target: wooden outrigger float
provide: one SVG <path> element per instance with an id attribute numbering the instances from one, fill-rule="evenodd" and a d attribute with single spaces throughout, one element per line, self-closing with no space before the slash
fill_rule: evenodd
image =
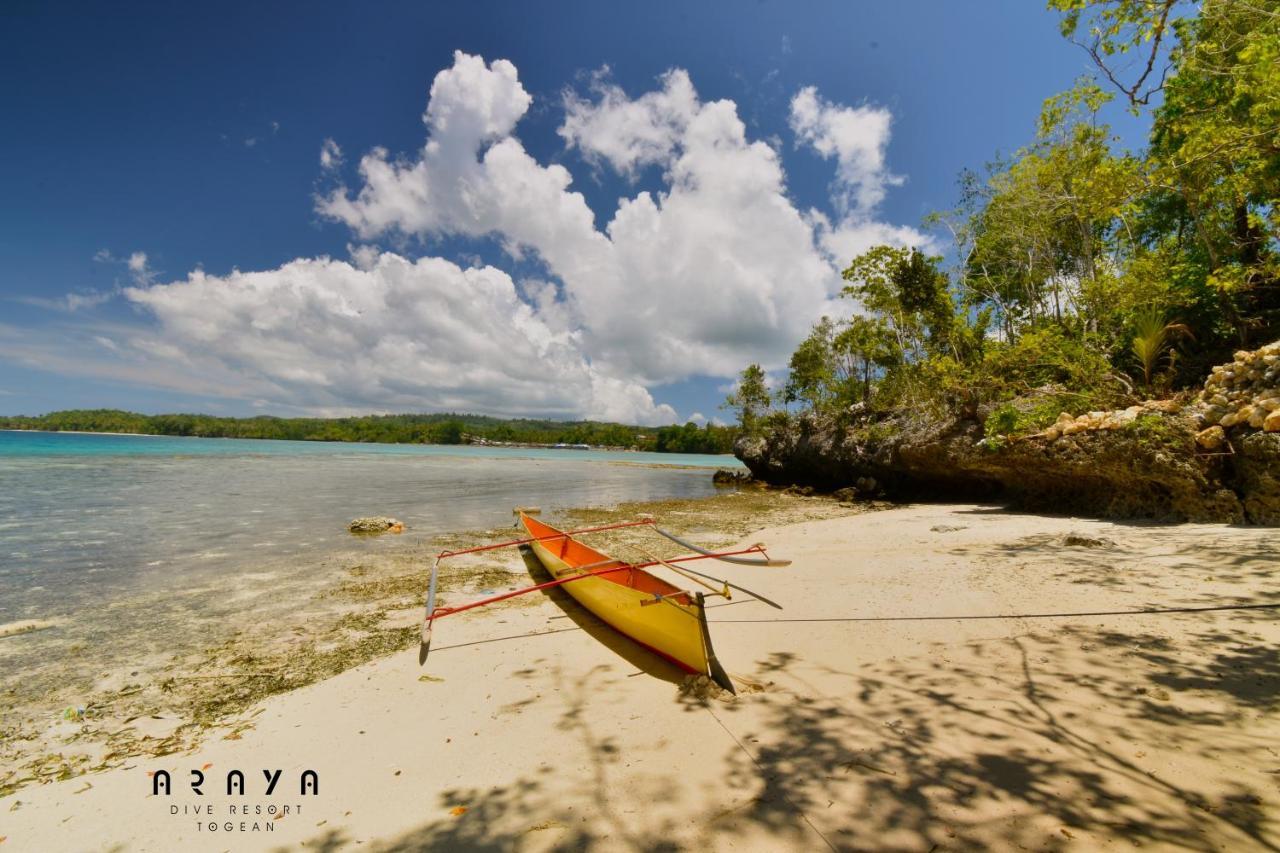
<path id="1" fill-rule="evenodd" d="M 658 528 L 653 518 L 564 532 L 532 517 L 536 510 L 517 509 L 517 525 L 529 535 L 525 538 L 452 552 L 442 552 L 433 563 L 422 632 L 419 663 L 426 661 L 435 619 L 528 593 L 562 585 L 576 601 L 622 635 L 654 652 L 689 673 L 707 676 L 725 690 L 734 691 L 732 681 L 719 663 L 713 650 L 705 612 L 705 600 L 709 595 L 730 598 L 735 589 L 780 610 L 780 605 L 744 588 L 677 564 L 708 558 L 746 565 L 779 567 L 789 565 L 790 561 L 770 559 L 761 543 L 737 551 L 713 552 L 700 549 Z M 441 560 L 463 554 L 527 545 L 554 580 L 452 608 L 435 606 L 437 571 Z M 573 537 L 584 534 L 645 525 L 696 554 L 664 560 L 654 557 L 643 563 L 628 563 L 608 556 Z M 707 588 L 709 592 L 685 590 L 645 570 L 660 565 Z"/>

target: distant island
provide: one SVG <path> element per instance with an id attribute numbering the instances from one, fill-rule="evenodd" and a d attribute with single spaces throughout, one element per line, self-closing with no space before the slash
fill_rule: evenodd
<path id="1" fill-rule="evenodd" d="M 380 415 L 340 418 L 220 417 L 202 414 L 166 414 L 150 415 L 111 409 L 57 411 L 37 416 L 0 416 L 0 429 L 225 438 L 453 445 L 466 444 L 552 447 L 560 446 L 620 449 L 670 453 L 730 454 L 739 429 L 707 423 L 704 427 L 693 423 L 652 428 L 607 422 L 587 421 L 564 422 L 546 419 L 505 419 L 481 415 L 448 413 Z"/>

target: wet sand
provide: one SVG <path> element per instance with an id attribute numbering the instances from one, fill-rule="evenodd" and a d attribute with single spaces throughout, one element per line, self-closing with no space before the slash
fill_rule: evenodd
<path id="1" fill-rule="evenodd" d="M 818 519 L 737 535 L 796 561 L 789 569 L 725 568 L 734 580 L 784 604 L 781 612 L 739 597 L 710 611 L 718 657 L 741 687 L 738 697 L 680 690 L 681 674 L 597 625 L 561 593 L 440 621 L 428 666 L 419 669 L 415 646 L 251 705 L 213 722 L 192 744 L 165 756 L 137 756 L 104 771 L 22 788 L 0 801 L 2 849 L 342 849 L 763 849 L 1079 849 L 1140 845 L 1150 849 L 1276 849 L 1280 840 L 1280 632 L 1274 580 L 1280 549 L 1273 531 L 1215 525 L 1134 525 L 1017 514 L 975 506 L 919 506 L 859 514 L 825 503 Z M 284 819 L 227 814 L 232 806 L 293 806 Z M 172 774 L 173 795 L 152 796 L 148 772 Z M 225 772 L 245 771 L 246 796 L 225 796 Z M 411 631 L 417 613 L 388 611 L 385 621 Z M 318 771 L 318 795 L 298 792 L 304 769 Z M 262 768 L 283 770 L 275 793 L 266 796 Z M 207 774 L 203 797 L 188 787 L 193 768 Z M 214 808 L 198 820 L 189 808 Z"/>

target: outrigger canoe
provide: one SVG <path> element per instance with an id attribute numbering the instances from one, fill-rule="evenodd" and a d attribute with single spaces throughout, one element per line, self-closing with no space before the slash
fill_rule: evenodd
<path id="1" fill-rule="evenodd" d="M 685 591 L 642 569 L 609 557 L 549 525 L 520 511 L 519 522 L 531 539 L 529 545 L 545 569 L 559 581 L 589 572 L 589 576 L 563 584 L 563 588 L 580 604 L 615 630 L 690 673 L 707 676 L 724 689 L 734 691 L 733 684 L 717 660 L 713 650 L 705 613 L 704 594 Z M 621 570 L 599 572 L 616 566 Z"/>

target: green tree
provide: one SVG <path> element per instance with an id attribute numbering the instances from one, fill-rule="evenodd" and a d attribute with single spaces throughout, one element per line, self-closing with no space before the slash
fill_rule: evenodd
<path id="1" fill-rule="evenodd" d="M 784 387 L 783 398 L 785 403 L 802 402 L 812 409 L 820 409 L 832 401 L 835 381 L 835 354 L 833 348 L 835 327 L 830 318 L 824 316 L 795 350 L 790 359 L 788 379 Z"/>
<path id="2" fill-rule="evenodd" d="M 766 382 L 766 374 L 759 364 L 751 364 L 741 372 L 736 388 L 726 397 L 724 407 L 735 412 L 742 431 L 746 434 L 756 434 L 759 430 L 762 418 L 770 409 L 771 398 Z"/>
<path id="3" fill-rule="evenodd" d="M 832 346 L 837 366 L 836 373 L 842 378 L 841 401 L 847 403 L 858 401 L 869 404 L 871 397 L 872 381 L 877 374 L 894 366 L 897 362 L 897 353 L 892 336 L 884 320 L 856 314 L 835 336 Z"/>
<path id="4" fill-rule="evenodd" d="M 1088 48 L 1103 76 L 1127 98 L 1135 113 L 1150 108 L 1153 123 L 1147 164 L 1149 179 L 1143 234 L 1150 250 L 1160 257 L 1176 296 L 1192 310 L 1187 312 L 1208 344 L 1217 324 L 1241 345 L 1280 334 L 1280 144 L 1280 3 L 1275 0 L 1206 0 L 1198 4 L 1168 0 L 1051 0 L 1050 7 L 1063 12 L 1062 32 Z M 1202 310 L 1206 301 L 1214 303 L 1216 316 Z"/>

